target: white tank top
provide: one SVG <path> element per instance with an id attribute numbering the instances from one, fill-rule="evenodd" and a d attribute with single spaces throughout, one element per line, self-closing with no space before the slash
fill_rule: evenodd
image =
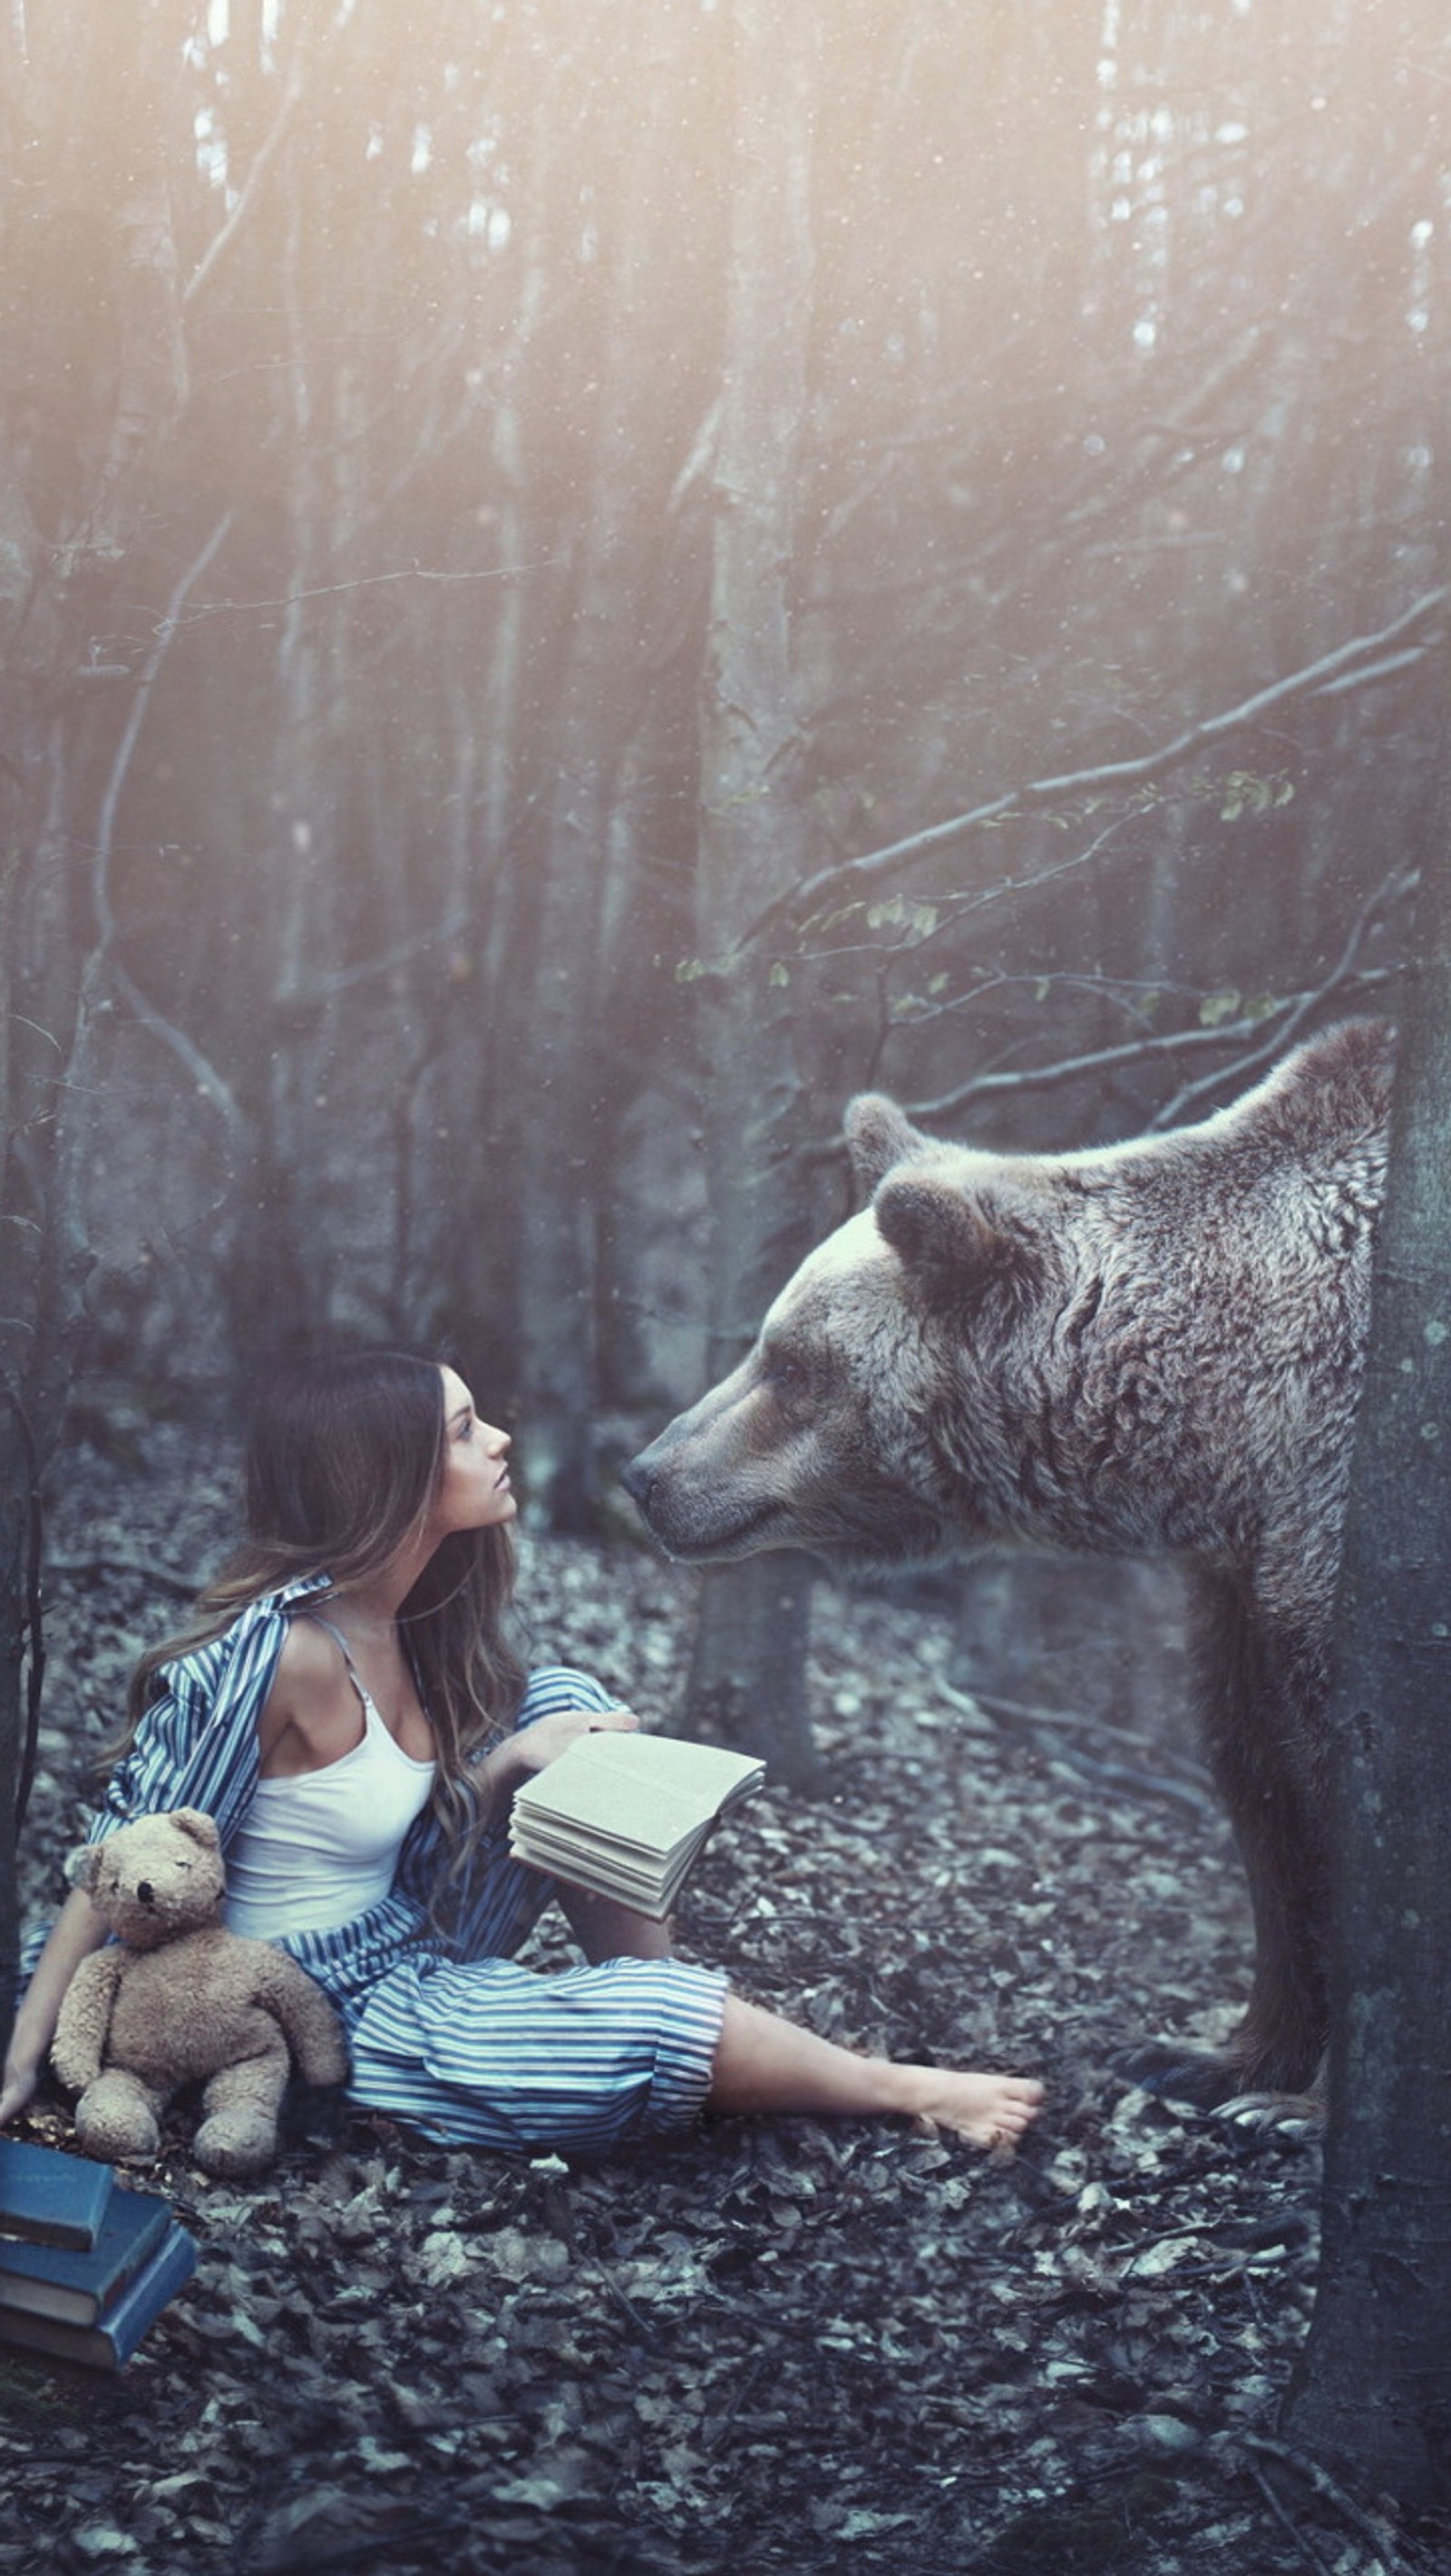
<path id="1" fill-rule="evenodd" d="M 316 1618 L 338 1641 L 364 1715 L 364 1735 L 359 1743 L 333 1763 L 299 1776 L 261 1779 L 227 1855 L 226 1925 L 235 1932 L 265 1940 L 301 1930 L 333 1930 L 364 1912 L 390 1891 L 402 1841 L 430 1795 L 436 1767 L 432 1760 L 416 1760 L 400 1749 L 359 1678 L 338 1629 Z"/>

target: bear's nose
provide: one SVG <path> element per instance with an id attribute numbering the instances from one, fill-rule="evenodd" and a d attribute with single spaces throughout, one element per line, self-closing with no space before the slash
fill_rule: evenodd
<path id="1" fill-rule="evenodd" d="M 140 1881 L 136 1888 L 136 1895 L 138 1900 L 143 1906 L 152 1907 L 155 1903 L 155 1891 L 153 1885 L 146 1881 Z"/>
<path id="2" fill-rule="evenodd" d="M 631 1461 L 620 1470 L 620 1482 L 643 1511 L 648 1511 L 650 1493 L 654 1479 L 652 1472 L 644 1463 L 643 1455 Z"/>

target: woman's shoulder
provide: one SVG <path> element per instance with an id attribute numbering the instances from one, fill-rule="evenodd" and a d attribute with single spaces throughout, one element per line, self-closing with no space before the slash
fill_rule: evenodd
<path id="1" fill-rule="evenodd" d="M 281 1652 L 285 1669 L 310 1672 L 337 1668 L 342 1660 L 337 1634 L 310 1613 L 305 1599 L 281 1606 L 274 1600 L 271 1615 L 280 1619 L 284 1630 Z"/>
<path id="2" fill-rule="evenodd" d="M 350 1678 L 351 1666 L 339 1636 L 320 1619 L 307 1615 L 306 1599 L 273 1612 L 282 1632 L 273 1670 L 272 1691 L 275 1698 L 279 1690 L 304 1701 L 344 1699 L 350 1709 L 355 1705 L 355 1684 Z"/>
<path id="3" fill-rule="evenodd" d="M 291 1651 L 294 1629 L 307 1633 L 312 1623 L 294 1619 L 299 1604 L 310 1595 L 331 1589 L 330 1578 L 321 1573 L 293 1580 L 243 1603 L 215 1633 L 181 1649 L 158 1668 L 157 1681 L 162 1689 L 173 1694 L 212 1693 L 222 1679 Z"/>

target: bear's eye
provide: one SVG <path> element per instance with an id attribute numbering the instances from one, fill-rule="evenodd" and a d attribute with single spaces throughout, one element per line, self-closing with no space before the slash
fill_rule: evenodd
<path id="1" fill-rule="evenodd" d="M 812 1382 L 811 1371 L 805 1359 L 792 1351 L 778 1350 L 765 1355 L 764 1374 L 770 1391 L 782 1405 L 794 1408 L 804 1406 L 810 1399 Z"/>

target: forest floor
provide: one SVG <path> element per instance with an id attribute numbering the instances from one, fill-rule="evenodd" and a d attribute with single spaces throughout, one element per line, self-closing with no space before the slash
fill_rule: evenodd
<path id="1" fill-rule="evenodd" d="M 1267 2127 L 1173 2112 L 1122 2081 L 1115 2060 L 1145 2034 L 1220 2035 L 1246 1990 L 1248 1918 L 1228 1836 L 1182 1756 L 994 1718 L 964 1695 L 945 1616 L 867 1594 L 823 1593 L 811 1687 L 829 1789 L 810 1801 L 768 1791 L 716 1837 L 681 1912 L 681 1950 L 727 1966 L 739 1988 L 856 2045 L 1041 2073 L 1050 2099 L 1028 2148 L 1004 2163 L 882 2124 L 708 2123 L 683 2144 L 603 2164 L 507 2163 L 431 2147 L 382 2118 L 316 2111 L 263 2183 L 244 2190 L 202 2176 L 175 2121 L 164 2164 L 137 2178 L 168 2193 L 201 2246 L 198 2272 L 116 2378 L 0 2357 L 0 2569 L 136 2571 L 136 2576 L 406 2576 L 437 2567 L 472 2576 L 710 2576 L 780 2569 L 976 2576 L 1429 2576 L 1451 2564 L 1445 2529 L 1400 2528 L 1276 2442 L 1276 2408 L 1304 2334 L 1316 2262 L 1317 2145 L 1302 2122 Z M 229 1459 L 172 1428 L 69 1454 L 57 1483 L 43 1759 L 23 1854 L 31 1901 L 52 1897 L 135 1651 L 177 1616 L 160 1576 L 205 1571 L 230 1525 Z M 596 1669 L 655 1722 L 669 1719 L 689 1646 L 693 1580 L 626 1546 L 530 1541 L 523 1588 L 538 1653 Z M 64 2105 L 44 2095 L 27 2134 L 64 2144 Z M 564 1960 L 563 1935 L 543 1934 L 533 1959 Z"/>

